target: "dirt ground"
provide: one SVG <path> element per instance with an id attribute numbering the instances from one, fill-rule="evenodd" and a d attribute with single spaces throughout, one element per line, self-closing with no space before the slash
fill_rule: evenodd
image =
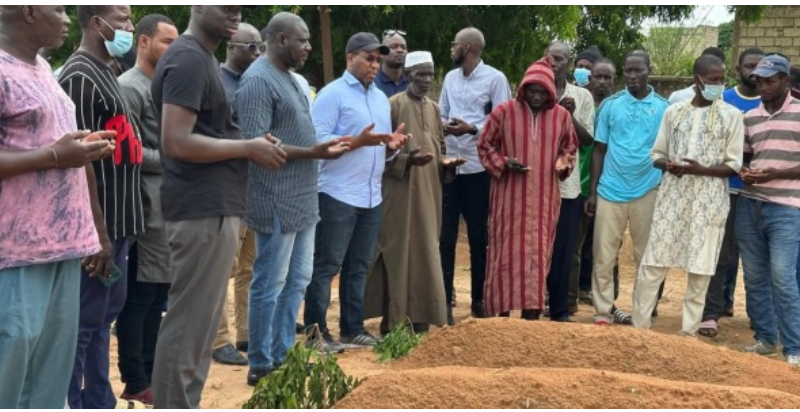
<path id="1" fill-rule="evenodd" d="M 253 388 L 246 384 L 247 367 L 227 366 L 213 363 L 204 391 L 202 406 L 208 409 L 228 408 L 237 409 L 251 396 Z M 680 272 L 674 271 L 668 276 L 663 297 L 659 306 L 659 316 L 653 326 L 653 330 L 662 333 L 676 335 L 680 330 L 682 300 L 686 285 L 686 277 Z M 735 300 L 735 317 L 722 319 L 719 336 L 712 339 L 700 338 L 705 343 L 737 349 L 752 342 L 752 333 L 749 329 L 749 322 L 745 314 L 742 278 L 740 273 Z M 458 306 L 453 310 L 457 323 L 469 318 L 470 289 L 468 248 L 465 236 L 462 232 L 457 251 L 456 289 Z M 339 363 L 346 373 L 362 378 L 382 374 L 390 370 L 392 366 L 375 362 L 377 358 L 370 350 L 350 351 L 339 356 Z M 634 275 L 630 239 L 626 238 L 620 261 L 620 297 L 617 302 L 617 307 L 628 311 L 632 309 L 632 294 Z M 116 394 L 121 394 L 124 386 L 120 381 L 117 365 L 116 341 L 112 339 L 111 358 L 111 378 Z M 337 286 L 335 281 L 332 302 L 329 312 L 329 326 L 335 337 L 338 330 L 339 308 Z M 578 313 L 573 318 L 580 324 L 592 324 L 593 307 L 581 305 Z M 379 319 L 366 321 L 367 329 L 377 335 Z M 230 325 L 234 325 L 232 308 L 229 309 Z M 661 390 L 670 390 L 666 385 L 657 386 Z M 706 388 L 693 389 L 706 394 Z M 766 393 L 759 393 L 764 397 L 773 396 Z M 614 330 L 625 326 L 612 326 Z M 702 365 L 713 369 L 715 365 Z M 597 351 L 597 347 L 585 349 Z"/>

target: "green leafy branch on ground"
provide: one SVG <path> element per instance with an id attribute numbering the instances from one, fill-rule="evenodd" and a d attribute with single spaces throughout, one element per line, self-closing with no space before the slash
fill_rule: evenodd
<path id="1" fill-rule="evenodd" d="M 395 326 L 393 330 L 388 333 L 384 339 L 375 346 L 374 351 L 380 355 L 379 362 L 387 362 L 409 355 L 413 350 L 423 339 L 423 335 L 414 333 L 413 328 L 410 322 L 400 322 Z"/>
<path id="2" fill-rule="evenodd" d="M 361 380 L 345 374 L 338 364 L 334 355 L 312 348 L 307 348 L 301 343 L 297 343 L 289 350 L 286 362 L 276 371 L 261 379 L 254 391 L 252 397 L 243 405 L 243 409 L 328 409 L 359 385 Z"/>

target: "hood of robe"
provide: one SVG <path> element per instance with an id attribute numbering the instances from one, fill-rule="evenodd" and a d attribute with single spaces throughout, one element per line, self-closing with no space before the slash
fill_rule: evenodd
<path id="1" fill-rule="evenodd" d="M 516 99 L 521 102 L 525 103 L 525 87 L 530 84 L 538 84 L 542 86 L 546 89 L 550 96 L 549 102 L 544 106 L 542 110 L 549 110 L 553 108 L 557 102 L 557 98 L 553 72 L 552 67 L 551 58 L 547 56 L 535 62 L 528 68 L 518 89 Z"/>

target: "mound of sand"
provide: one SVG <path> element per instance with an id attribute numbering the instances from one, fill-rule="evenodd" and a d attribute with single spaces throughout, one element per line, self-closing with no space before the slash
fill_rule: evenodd
<path id="1" fill-rule="evenodd" d="M 442 367 L 389 373 L 368 378 L 363 384 L 336 405 L 337 409 L 382 408 L 426 409 L 433 408 L 462 409 L 542 408 L 546 409 L 579 408 L 605 409 L 610 408 L 691 408 L 695 409 L 760 408 L 795 408 L 800 406 L 800 397 L 774 390 L 726 387 L 708 384 L 682 383 L 642 376 L 582 369 L 492 369 L 453 367 Z"/>
<path id="2" fill-rule="evenodd" d="M 710 345 L 696 339 L 622 327 L 603 328 L 590 325 L 563 324 L 544 321 L 530 322 L 517 319 L 495 318 L 465 322 L 454 327 L 443 329 L 427 336 L 409 358 L 396 364 L 395 369 L 416 369 L 449 366 L 460 366 L 480 368 L 570 368 L 627 373 L 678 381 L 773 389 L 800 396 L 800 371 L 783 362 Z M 594 383 L 583 381 L 582 385 L 592 389 Z M 595 393 L 584 393 L 590 400 Z M 549 373 L 542 376 L 552 378 L 554 374 Z M 427 407 L 439 406 L 434 403 Z M 793 407 L 800 407 L 797 402 Z"/>

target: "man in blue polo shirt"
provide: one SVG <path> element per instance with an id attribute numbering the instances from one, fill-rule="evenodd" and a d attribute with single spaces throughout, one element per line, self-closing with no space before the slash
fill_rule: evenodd
<path id="1" fill-rule="evenodd" d="M 388 97 L 374 85 L 382 56 L 389 55 L 389 48 L 379 42 L 376 36 L 370 33 L 357 33 L 350 38 L 346 46 L 347 69 L 343 76 L 325 87 L 316 98 L 311 112 L 318 142 L 336 139 L 350 143 L 350 152 L 335 160 L 321 160 L 319 168 L 319 204 L 320 220 L 316 228 L 314 266 L 311 283 L 306 288 L 304 322 L 310 333 L 317 324 L 325 348 L 335 350 L 341 347 L 331 336 L 326 324 L 326 316 L 330 301 L 332 279 L 342 269 L 339 290 L 341 311 L 340 338 L 345 347 L 358 348 L 374 346 L 378 341 L 364 329 L 364 295 L 367 274 L 376 250 L 382 219 L 382 201 L 381 186 L 385 163 L 392 153 L 402 145 L 406 138 L 402 133 L 404 125 L 392 134 L 391 111 Z M 309 342 L 313 343 L 317 335 L 313 333 Z"/>
<path id="2" fill-rule="evenodd" d="M 614 307 L 614 293 L 613 270 L 626 227 L 630 229 L 634 247 L 635 264 L 638 270 L 648 240 L 656 196 L 656 189 L 661 179 L 661 171 L 653 167 L 650 152 L 654 144 L 664 113 L 669 105 L 668 101 L 654 91 L 648 83 L 650 71 L 650 60 L 647 52 L 635 51 L 626 56 L 623 68 L 627 88 L 604 101 L 598 111 L 595 129 L 595 144 L 591 166 L 590 194 L 586 202 L 586 214 L 596 215 L 594 239 L 594 268 L 592 285 L 594 305 L 596 310 L 595 324 L 605 326 L 612 320 L 618 323 L 630 324 L 630 316 Z"/>

